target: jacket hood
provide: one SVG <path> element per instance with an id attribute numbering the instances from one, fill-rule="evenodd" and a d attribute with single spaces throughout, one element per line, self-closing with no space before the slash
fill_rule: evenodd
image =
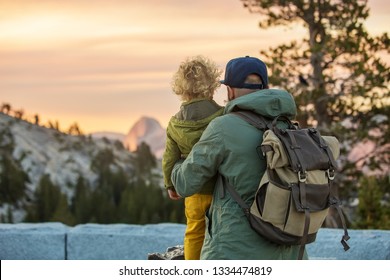
<path id="1" fill-rule="evenodd" d="M 175 116 L 171 117 L 169 125 L 178 129 L 204 129 L 208 124 L 211 120 L 218 116 L 222 115 L 224 108 L 218 104 L 213 100 L 202 98 L 194 99 L 194 100 L 182 103 L 180 110 Z"/>
<path id="2" fill-rule="evenodd" d="M 266 90 L 261 90 L 245 95 L 244 95 L 229 102 L 226 105 L 224 113 L 229 113 L 235 111 L 243 110 L 247 110 L 252 111 L 265 117 L 272 118 L 276 117 L 279 115 L 284 115 L 292 119 L 296 116 L 297 112 L 296 105 L 293 96 L 285 90 L 273 89 L 264 89 Z"/>
<path id="3" fill-rule="evenodd" d="M 203 131 L 213 119 L 217 117 L 222 115 L 224 111 L 224 107 L 222 107 L 216 111 L 212 114 L 205 118 L 198 120 L 181 120 L 175 117 L 176 116 L 171 117 L 170 121 L 167 128 L 172 137 L 178 142 L 183 141 L 183 138 L 199 138 Z M 191 136 L 194 134 L 199 136 L 193 137 Z"/>

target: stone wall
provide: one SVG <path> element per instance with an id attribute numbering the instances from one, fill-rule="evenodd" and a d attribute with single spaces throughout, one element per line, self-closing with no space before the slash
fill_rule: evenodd
<path id="1" fill-rule="evenodd" d="M 70 227 L 60 223 L 46 223 L 30 224 L 22 223 L 20 224 L 0 224 L 0 259 L 5 260 L 61 260 L 65 259 L 72 260 L 146 260 L 149 253 L 165 252 L 168 247 L 183 244 L 185 225 L 166 223 L 162 224 L 140 225 L 112 224 L 114 225 L 87 224 Z M 314 243 L 307 245 L 308 254 L 310 259 L 363 260 L 390 260 L 390 231 L 376 230 L 349 230 L 350 239 L 348 243 L 351 247 L 350 251 L 345 252 L 340 242 L 343 231 L 339 229 L 321 229 Z"/>

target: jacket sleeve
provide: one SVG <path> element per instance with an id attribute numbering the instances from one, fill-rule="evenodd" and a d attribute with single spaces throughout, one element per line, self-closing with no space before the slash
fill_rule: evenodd
<path id="1" fill-rule="evenodd" d="M 169 133 L 169 129 L 167 132 L 167 136 L 166 145 L 162 160 L 162 166 L 164 181 L 165 188 L 168 188 L 173 186 L 171 179 L 171 176 L 172 170 L 175 164 L 181 157 L 181 153 L 177 144 L 172 138 Z"/>
<path id="2" fill-rule="evenodd" d="M 220 165 L 224 157 L 224 153 L 223 132 L 219 123 L 219 118 L 216 118 L 211 122 L 203 133 L 200 139 L 193 147 L 187 158 L 182 162 L 176 163 L 173 169 L 171 179 L 178 194 L 185 198 L 199 192 L 204 184 L 217 174 Z"/>

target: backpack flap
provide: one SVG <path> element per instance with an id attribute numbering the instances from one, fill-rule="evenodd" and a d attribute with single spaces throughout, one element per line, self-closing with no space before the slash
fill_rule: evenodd
<path id="1" fill-rule="evenodd" d="M 336 168 L 335 163 L 332 159 L 330 159 L 326 150 L 327 146 L 322 147 L 315 141 L 313 137 L 317 137 L 320 133 L 314 129 L 302 129 L 298 130 L 274 128 L 274 132 L 280 139 L 290 160 L 291 167 L 295 172 L 315 170 L 326 170 L 330 168 L 334 169 Z"/>

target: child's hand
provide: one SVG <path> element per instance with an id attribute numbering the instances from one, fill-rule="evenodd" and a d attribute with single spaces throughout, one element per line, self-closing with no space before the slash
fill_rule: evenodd
<path id="1" fill-rule="evenodd" d="M 176 189 L 170 188 L 168 190 L 168 194 L 170 198 L 170 199 L 174 200 L 178 200 L 181 199 L 181 196 L 178 194 L 177 193 L 175 190 Z"/>

